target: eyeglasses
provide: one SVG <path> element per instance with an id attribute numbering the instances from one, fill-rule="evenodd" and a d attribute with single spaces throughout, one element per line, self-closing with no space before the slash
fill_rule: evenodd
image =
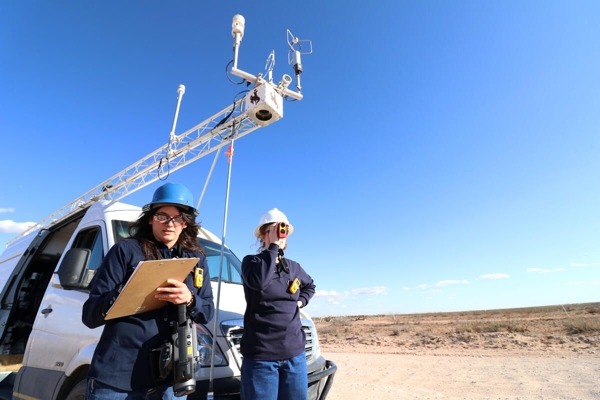
<path id="1" fill-rule="evenodd" d="M 180 215 L 173 217 L 163 213 L 157 213 L 153 216 L 154 220 L 164 224 L 168 224 L 169 222 L 173 222 L 174 225 L 182 225 L 185 221 L 183 216 L 181 215 Z"/>

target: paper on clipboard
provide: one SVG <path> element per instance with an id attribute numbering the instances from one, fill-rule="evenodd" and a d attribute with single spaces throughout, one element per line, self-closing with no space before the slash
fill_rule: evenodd
<path id="1" fill-rule="evenodd" d="M 175 259 L 168 259 L 141 261 L 121 291 L 114 303 L 105 316 L 105 320 L 117 318 L 136 314 L 164 307 L 168 303 L 155 298 L 156 288 L 165 284 L 167 279 L 175 279 L 183 281 L 199 261 L 199 258 L 177 258 Z"/>

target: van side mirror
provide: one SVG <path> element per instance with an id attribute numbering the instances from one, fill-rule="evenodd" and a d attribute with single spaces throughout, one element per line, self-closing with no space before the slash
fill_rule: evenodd
<path id="1" fill-rule="evenodd" d="M 58 276 L 61 286 L 65 289 L 87 289 L 94 275 L 95 271 L 88 271 L 87 266 L 91 251 L 90 249 L 76 248 L 72 248 L 67 251 L 57 271 Z"/>

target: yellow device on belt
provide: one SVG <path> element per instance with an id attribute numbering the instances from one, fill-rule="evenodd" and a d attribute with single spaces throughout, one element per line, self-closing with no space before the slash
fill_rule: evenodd
<path id="1" fill-rule="evenodd" d="M 197 288 L 201 288 L 203 283 L 203 270 L 201 267 L 197 266 L 196 266 L 194 270 L 194 286 Z"/>

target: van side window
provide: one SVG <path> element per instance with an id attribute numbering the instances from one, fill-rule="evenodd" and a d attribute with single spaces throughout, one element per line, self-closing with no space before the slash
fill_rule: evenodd
<path id="1" fill-rule="evenodd" d="M 73 248 L 91 249 L 91 253 L 88 265 L 88 269 L 95 270 L 99 267 L 102 261 L 104 252 L 103 253 L 103 248 L 101 231 L 99 227 L 95 227 L 79 232 L 73 243 L 72 249 Z"/>
<path id="2" fill-rule="evenodd" d="M 114 242 L 116 243 L 126 238 L 130 237 L 129 230 L 129 222 L 121 220 L 114 220 L 112 221 L 112 225 L 114 236 Z"/>

